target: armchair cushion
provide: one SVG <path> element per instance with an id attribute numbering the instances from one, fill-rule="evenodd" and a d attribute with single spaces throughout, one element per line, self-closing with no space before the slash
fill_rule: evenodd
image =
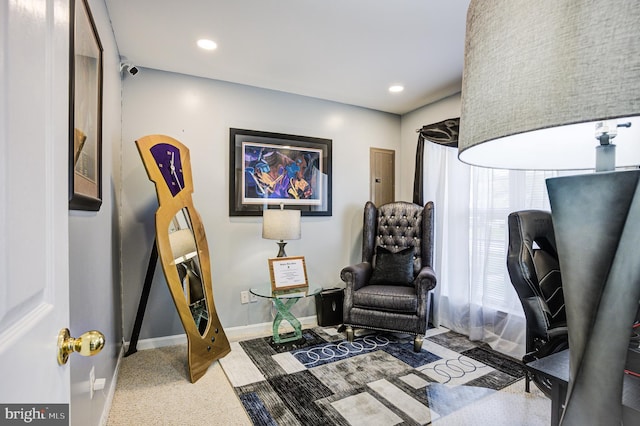
<path id="1" fill-rule="evenodd" d="M 417 314 L 418 306 L 418 300 L 415 289 L 411 287 L 405 286 L 372 285 L 368 285 L 353 293 L 353 306 L 390 312 Z"/>
<path id="2" fill-rule="evenodd" d="M 376 247 L 376 255 L 375 264 L 372 276 L 369 282 L 370 285 L 412 285 L 414 278 L 413 260 L 414 248 L 408 247 L 397 252 L 392 252 L 381 246 Z"/>

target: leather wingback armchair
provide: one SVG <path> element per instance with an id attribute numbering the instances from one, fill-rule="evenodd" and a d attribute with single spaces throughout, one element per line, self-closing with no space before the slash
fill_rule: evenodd
<path id="1" fill-rule="evenodd" d="M 523 308 L 526 320 L 526 352 L 522 362 L 527 363 L 564 349 L 568 348 L 568 339 L 563 291 L 551 213 L 539 210 L 525 210 L 511 213 L 508 218 L 509 241 L 507 259 L 507 267 L 512 284 L 517 293 Z M 550 393 L 550 383 L 538 376 L 531 377 L 527 374 L 524 387 L 528 392 L 530 379 L 549 397 Z"/>
<path id="2" fill-rule="evenodd" d="M 433 238 L 434 212 L 433 201 L 423 206 L 407 202 L 394 202 L 382 205 L 378 208 L 371 202 L 367 202 L 364 208 L 364 215 L 362 253 L 362 262 L 357 264 L 345 267 L 341 272 L 341 278 L 346 284 L 344 301 L 343 318 L 348 340 L 353 341 L 355 328 L 363 328 L 405 333 L 414 335 L 414 351 L 420 351 L 428 323 L 430 304 L 430 292 L 436 285 L 436 277 L 433 270 Z"/>

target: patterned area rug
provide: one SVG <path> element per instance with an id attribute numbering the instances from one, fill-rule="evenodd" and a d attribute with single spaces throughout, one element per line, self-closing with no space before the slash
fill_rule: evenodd
<path id="1" fill-rule="evenodd" d="M 232 343 L 232 352 L 220 361 L 223 368 L 253 423 L 257 425 L 421 425 L 430 424 L 495 393 L 522 379 L 524 372 L 519 362 L 495 352 L 485 344 L 469 341 L 465 336 L 443 329 L 429 329 L 420 353 L 414 353 L 411 336 L 382 333 L 374 333 L 357 336 L 351 344 L 334 328 L 317 328 L 303 330 L 303 340 L 293 344 L 277 345 L 268 337 Z"/>

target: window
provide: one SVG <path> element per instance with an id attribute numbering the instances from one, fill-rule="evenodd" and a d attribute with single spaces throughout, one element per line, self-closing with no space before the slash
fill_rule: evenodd
<path id="1" fill-rule="evenodd" d="M 512 304 L 510 299 L 514 293 L 506 267 L 508 240 L 507 218 L 511 212 L 526 209 L 550 209 L 544 180 L 552 174 L 538 171 L 518 171 L 499 169 L 487 169 L 475 168 L 470 176 L 469 219 L 469 256 L 471 260 L 470 277 L 473 301 L 481 301 L 484 306 L 498 310 L 508 310 Z"/>

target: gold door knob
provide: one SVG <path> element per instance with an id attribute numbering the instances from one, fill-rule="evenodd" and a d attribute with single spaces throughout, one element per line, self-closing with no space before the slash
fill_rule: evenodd
<path id="1" fill-rule="evenodd" d="M 94 330 L 84 333 L 78 338 L 71 337 L 69 329 L 63 327 L 58 336 L 58 354 L 57 358 L 60 365 L 66 364 L 69 356 L 72 352 L 76 352 L 83 356 L 93 356 L 100 352 L 104 346 L 105 342 L 105 337 L 101 332 Z"/>

